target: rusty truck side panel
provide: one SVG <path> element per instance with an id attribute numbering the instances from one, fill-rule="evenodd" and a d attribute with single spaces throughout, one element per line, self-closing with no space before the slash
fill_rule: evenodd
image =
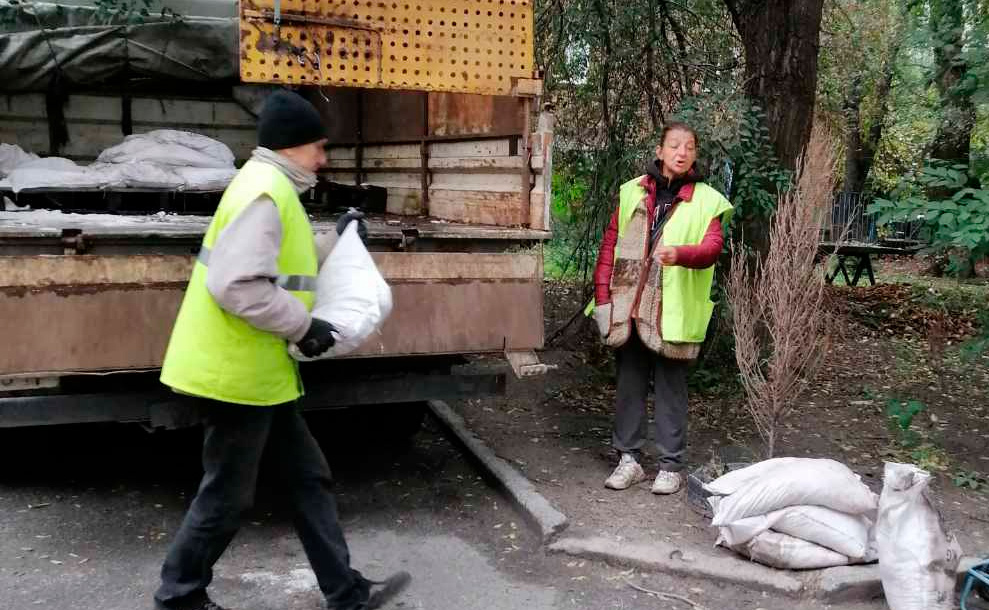
<path id="1" fill-rule="evenodd" d="M 414 2 L 349 2 L 345 0 L 242 0 L 240 4 L 240 77 L 245 82 L 346 86 L 374 89 L 425 90 L 508 95 L 526 87 L 534 73 L 533 6 L 530 0 L 490 0 L 486 4 L 456 0 L 418 0 Z"/>
<path id="2" fill-rule="evenodd" d="M 0 350 L 0 375 L 56 374 L 159 367 L 193 263 L 192 256 L 144 255 L 91 256 L 71 255 L 4 257 L 0 269 L 0 319 L 17 322 L 5 326 L 4 349 Z M 535 348 L 542 347 L 542 263 L 538 253 L 452 253 L 374 252 L 375 260 L 393 291 L 394 310 L 379 334 L 353 356 L 404 356 L 472 353 Z"/>

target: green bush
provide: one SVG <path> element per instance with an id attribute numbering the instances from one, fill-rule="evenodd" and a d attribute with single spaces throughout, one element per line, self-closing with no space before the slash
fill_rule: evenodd
<path id="1" fill-rule="evenodd" d="M 924 236 L 934 251 L 955 253 L 951 264 L 957 276 L 970 273 L 972 261 L 989 255 L 989 189 L 971 187 L 980 181 L 967 173 L 967 166 L 934 160 L 914 175 L 901 181 L 888 199 L 877 199 L 868 207 L 868 212 L 877 216 L 877 223 L 883 225 L 895 222 L 923 222 Z M 931 193 L 940 193 L 936 198 Z"/>

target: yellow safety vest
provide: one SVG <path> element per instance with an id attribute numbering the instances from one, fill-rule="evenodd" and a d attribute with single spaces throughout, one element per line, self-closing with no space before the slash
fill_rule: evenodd
<path id="1" fill-rule="evenodd" d="M 206 285 L 208 256 L 218 236 L 246 207 L 262 195 L 270 197 L 277 207 L 282 227 L 281 247 L 277 262 L 280 276 L 276 282 L 311 310 L 314 299 L 315 276 L 318 270 L 318 259 L 313 233 L 306 213 L 290 180 L 275 167 L 253 160 L 247 162 L 226 190 L 207 231 L 173 330 L 162 368 L 161 382 L 180 392 L 230 403 L 250 405 L 275 405 L 297 400 L 303 392 L 297 364 L 289 355 L 285 340 L 275 335 L 255 328 L 239 317 L 223 310 L 210 295 Z"/>
<path id="2" fill-rule="evenodd" d="M 714 272 L 714 266 L 699 270 L 673 265 L 662 268 L 662 295 L 661 334 L 664 341 L 683 343 L 703 343 L 714 305 L 710 298 Z M 695 245 L 701 242 L 712 219 L 720 217 L 723 225 L 728 225 L 733 208 L 723 195 L 705 183 L 695 183 L 692 200 L 679 203 L 662 230 L 661 243 L 666 246 Z M 623 184 L 620 188 L 618 228 L 618 242 L 615 248 L 615 259 L 618 259 L 627 228 L 637 208 L 647 195 L 641 176 Z M 589 315 L 593 312 L 594 304 L 593 299 L 585 311 Z"/>

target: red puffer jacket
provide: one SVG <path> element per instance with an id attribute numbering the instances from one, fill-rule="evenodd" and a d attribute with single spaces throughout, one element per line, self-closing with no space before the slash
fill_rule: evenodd
<path id="1" fill-rule="evenodd" d="M 719 219 L 715 218 L 711 222 L 700 244 L 676 246 L 677 258 L 676 265 L 694 269 L 703 269 L 715 264 L 721 252 L 723 245 L 722 227 Z M 611 302 L 610 285 L 614 264 L 614 253 L 618 238 L 618 209 L 616 208 L 604 233 L 600 247 L 594 274 L 596 304 L 603 305 Z M 651 226 L 655 213 L 655 181 L 647 175 L 640 184 L 645 188 L 648 194 L 647 204 Z M 689 183 L 681 187 L 670 213 L 674 213 L 678 205 L 689 205 L 693 195 L 694 183 Z"/>

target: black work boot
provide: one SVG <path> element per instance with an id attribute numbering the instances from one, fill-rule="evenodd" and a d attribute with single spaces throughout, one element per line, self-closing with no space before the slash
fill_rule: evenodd
<path id="1" fill-rule="evenodd" d="M 165 605 L 160 602 L 156 603 L 156 610 L 228 610 L 215 603 L 207 595 L 197 596 L 192 599 L 189 599 L 168 605 Z"/>
<path id="2" fill-rule="evenodd" d="M 403 591 L 408 586 L 411 581 L 411 576 L 408 572 L 400 571 L 390 576 L 383 581 L 370 581 L 372 588 L 366 607 L 369 610 L 374 610 L 380 608 Z"/>

